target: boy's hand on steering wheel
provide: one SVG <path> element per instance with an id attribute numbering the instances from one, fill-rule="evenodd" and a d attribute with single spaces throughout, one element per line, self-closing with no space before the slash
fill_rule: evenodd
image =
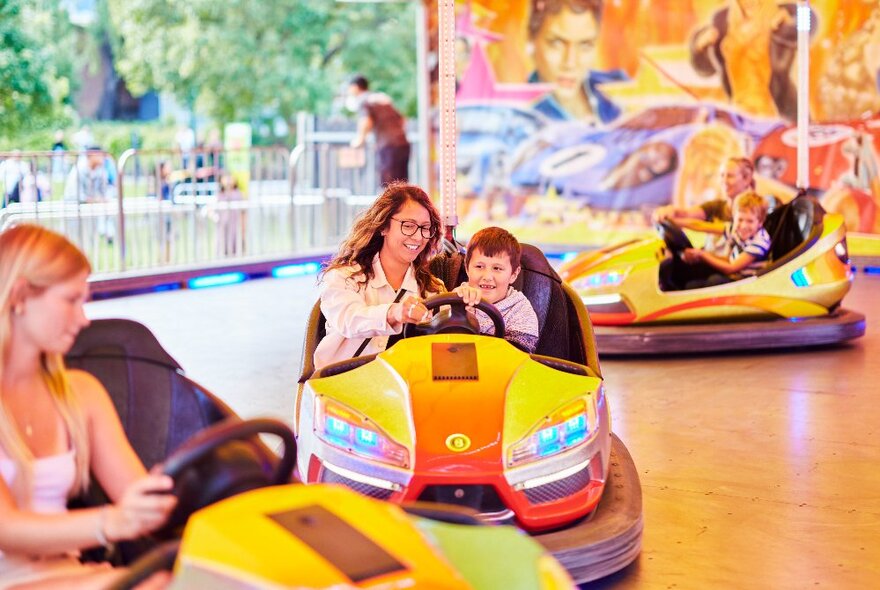
<path id="1" fill-rule="evenodd" d="M 471 306 L 477 305 L 481 300 L 482 295 L 479 289 L 468 284 L 467 282 L 463 282 L 460 286 L 456 287 L 452 292 L 460 296 L 466 305 Z"/>

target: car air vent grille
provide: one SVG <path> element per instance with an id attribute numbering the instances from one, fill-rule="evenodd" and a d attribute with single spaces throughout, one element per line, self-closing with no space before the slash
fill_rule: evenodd
<path id="1" fill-rule="evenodd" d="M 558 500 L 572 495 L 584 489 L 589 483 L 591 478 L 589 465 L 585 465 L 583 469 L 571 475 L 559 480 L 524 490 L 525 495 L 531 504 L 543 504 Z"/>
<path id="2" fill-rule="evenodd" d="M 476 348 L 474 343 L 432 343 L 432 374 L 434 380 L 479 380 Z"/>
<path id="3" fill-rule="evenodd" d="M 386 489 L 350 479 L 327 469 L 323 469 L 319 478 L 322 483 L 330 483 L 341 484 L 363 495 L 381 500 L 387 500 L 392 494 L 391 490 Z"/>
<path id="4" fill-rule="evenodd" d="M 507 509 L 494 487 L 490 485 L 432 485 L 426 487 L 419 496 L 418 501 L 435 502 L 464 506 L 474 509 L 481 513 L 494 513 L 501 512 Z"/>
<path id="5" fill-rule="evenodd" d="M 532 360 L 557 370 L 577 375 L 590 376 L 587 368 L 581 365 L 566 360 L 535 354 L 531 355 Z"/>
<path id="6" fill-rule="evenodd" d="M 374 360 L 377 354 L 371 354 L 369 355 L 361 356 L 337 362 L 329 365 L 319 370 L 315 376 L 318 378 L 328 377 L 345 373 L 361 366 Z"/>

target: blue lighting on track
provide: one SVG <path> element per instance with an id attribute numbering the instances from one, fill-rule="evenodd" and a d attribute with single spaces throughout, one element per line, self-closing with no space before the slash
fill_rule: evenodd
<path id="1" fill-rule="evenodd" d="M 187 282 L 188 289 L 196 289 L 213 287 L 241 283 L 247 279 L 247 275 L 242 272 L 231 272 L 214 275 L 210 275 L 198 277 L 191 279 Z"/>
<path id="2" fill-rule="evenodd" d="M 316 262 L 309 262 L 307 263 L 293 264 L 276 267 L 272 269 L 271 274 L 273 278 L 284 278 L 307 275 L 317 273 L 320 269 L 320 264 Z"/>
<path id="3" fill-rule="evenodd" d="M 880 274 L 880 267 L 868 266 L 867 266 L 863 268 L 863 270 L 866 274 Z"/>

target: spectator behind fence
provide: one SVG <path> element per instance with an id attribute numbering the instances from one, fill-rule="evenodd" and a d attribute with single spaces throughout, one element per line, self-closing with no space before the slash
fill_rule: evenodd
<path id="1" fill-rule="evenodd" d="M 216 220 L 217 224 L 217 256 L 230 256 L 238 253 L 238 244 L 241 222 L 241 212 L 237 205 L 242 201 L 242 195 L 235 178 L 225 171 L 220 178 L 220 189 L 218 196 Z"/>
<path id="2" fill-rule="evenodd" d="M 408 181 L 408 168 L 411 146 L 406 136 L 405 119 L 397 110 L 388 96 L 383 93 L 369 92 L 369 82 L 364 76 L 356 76 L 352 80 L 348 90 L 349 94 L 346 104 L 349 110 L 360 113 L 356 137 L 351 142 L 351 147 L 359 147 L 363 145 L 367 134 L 372 131 L 375 135 L 380 182 L 383 187 L 394 181 Z"/>
<path id="3" fill-rule="evenodd" d="M 85 158 L 80 158 L 76 165 L 71 169 L 65 182 L 64 195 L 64 200 L 70 203 L 78 203 L 82 204 L 108 202 L 114 200 L 116 196 L 115 186 L 111 183 L 110 174 L 105 159 L 105 154 L 100 146 L 88 146 Z M 99 235 L 111 244 L 115 237 L 115 226 L 108 213 L 98 214 L 96 223 Z"/>

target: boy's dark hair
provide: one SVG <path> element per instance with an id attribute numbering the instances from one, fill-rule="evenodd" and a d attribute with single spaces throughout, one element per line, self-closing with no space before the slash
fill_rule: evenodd
<path id="1" fill-rule="evenodd" d="M 355 75 L 351 80 L 350 84 L 357 86 L 360 90 L 367 91 L 369 88 L 369 82 L 367 78 L 362 75 Z"/>
<path id="2" fill-rule="evenodd" d="M 486 256 L 493 257 L 503 253 L 508 254 L 511 264 L 512 270 L 516 271 L 520 266 L 522 248 L 517 239 L 508 231 L 499 227 L 487 227 L 474 234 L 469 241 L 465 257 L 465 265 L 468 265 L 473 252 L 478 249 Z"/>

